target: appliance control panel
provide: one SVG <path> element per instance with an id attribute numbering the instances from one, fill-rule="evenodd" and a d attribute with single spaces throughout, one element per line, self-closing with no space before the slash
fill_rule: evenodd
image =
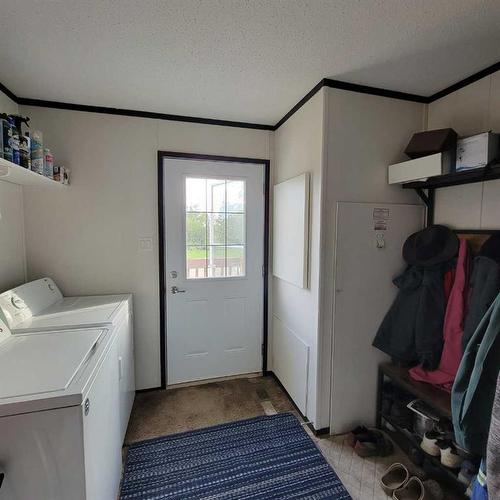
<path id="1" fill-rule="evenodd" d="M 14 328 L 21 323 L 29 319 L 63 298 L 62 294 L 53 280 L 49 278 L 43 278 L 38 280 L 30 282 L 0 294 L 0 307 L 8 323 L 10 328 Z"/>

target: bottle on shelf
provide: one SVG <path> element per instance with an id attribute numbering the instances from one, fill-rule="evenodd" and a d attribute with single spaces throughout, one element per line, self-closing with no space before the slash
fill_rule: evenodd
<path id="1" fill-rule="evenodd" d="M 44 148 L 44 156 L 43 175 L 52 179 L 54 173 L 53 168 L 54 158 L 52 154 L 48 148 Z"/>
<path id="2" fill-rule="evenodd" d="M 19 132 L 13 115 L 9 115 L 8 120 L 11 127 L 11 136 L 12 158 L 12 162 L 18 165 L 20 164 L 19 138 Z"/>
<path id="3" fill-rule="evenodd" d="M 39 174 L 43 175 L 44 169 L 44 157 L 43 140 L 43 136 L 42 132 L 38 130 L 34 130 L 31 134 L 31 170 Z"/>

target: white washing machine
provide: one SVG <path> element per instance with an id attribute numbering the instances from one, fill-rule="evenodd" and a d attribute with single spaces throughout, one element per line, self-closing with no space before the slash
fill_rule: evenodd
<path id="1" fill-rule="evenodd" d="M 64 297 L 53 280 L 49 278 L 44 278 L 24 284 L 0 294 L 0 308 L 13 334 L 41 333 L 50 330 L 64 330 L 106 326 L 117 330 L 118 354 L 120 389 L 120 432 L 123 443 L 135 395 L 134 345 L 133 334 L 133 307 L 131 294 L 70 297 Z"/>
<path id="2" fill-rule="evenodd" d="M 121 474 L 121 446 L 120 431 L 116 423 L 119 417 L 119 393 L 116 333 L 114 329 L 101 328 L 13 335 L 4 323 L 0 320 L 0 473 L 3 480 L 0 489 L 0 500 L 108 500 L 117 498 Z"/>

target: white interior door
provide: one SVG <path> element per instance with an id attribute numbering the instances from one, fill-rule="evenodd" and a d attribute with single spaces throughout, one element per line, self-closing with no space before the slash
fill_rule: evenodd
<path id="1" fill-rule="evenodd" d="M 423 227 L 425 211 L 422 205 L 356 203 L 339 202 L 337 208 L 335 295 L 334 315 L 332 395 L 330 429 L 332 433 L 343 433 L 357 424 L 371 425 L 375 424 L 377 377 L 377 367 L 380 362 L 389 358 L 371 344 L 379 326 L 398 291 L 391 280 L 404 270 L 405 266 L 401 253 L 405 238 Z"/>
<path id="2" fill-rule="evenodd" d="M 262 366 L 263 318 L 264 187 L 264 165 L 190 159 L 164 158 L 164 173 L 166 276 L 166 312 L 167 384 L 172 384 L 261 371 Z"/>

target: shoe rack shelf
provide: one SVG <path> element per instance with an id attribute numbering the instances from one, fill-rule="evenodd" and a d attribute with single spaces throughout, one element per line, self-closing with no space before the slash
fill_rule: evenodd
<path id="1" fill-rule="evenodd" d="M 382 412 L 382 407 L 384 382 L 387 378 L 395 385 L 431 406 L 437 413 L 444 417 L 451 418 L 451 398 L 449 393 L 424 383 L 413 381 L 410 377 L 407 369 L 388 363 L 383 363 L 379 366 L 378 379 L 377 412 L 376 427 L 389 433 L 394 440 L 406 453 L 413 448 L 420 450 L 420 439 L 410 431 L 397 423 L 393 417 Z M 465 499 L 465 486 L 459 481 L 456 473 L 442 464 L 439 458 L 424 454 L 427 467 L 423 468 L 432 470 L 434 478 L 444 483 L 458 495 L 456 499 Z M 391 432 L 383 425 L 384 420 L 395 430 Z"/>
<path id="2" fill-rule="evenodd" d="M 383 376 L 387 376 L 391 381 L 402 389 L 412 394 L 417 398 L 422 400 L 430 406 L 437 410 L 441 416 L 451 418 L 451 398 L 450 393 L 439 389 L 429 384 L 415 381 L 410 377 L 407 369 L 402 367 L 397 366 L 391 363 L 382 363 L 379 368 L 379 377 L 381 372 Z"/>

